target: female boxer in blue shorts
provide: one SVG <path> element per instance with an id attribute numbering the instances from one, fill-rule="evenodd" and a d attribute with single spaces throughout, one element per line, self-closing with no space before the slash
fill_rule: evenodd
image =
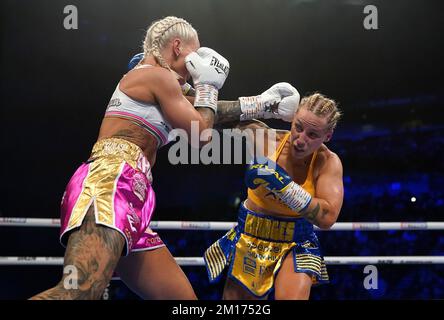
<path id="1" fill-rule="evenodd" d="M 330 228 L 337 220 L 343 201 L 342 164 L 338 156 L 323 144 L 330 140 L 341 114 L 335 102 L 320 94 L 315 94 L 302 99 L 298 109 L 295 101 L 295 114 L 287 120 L 292 122 L 291 131 L 275 130 L 258 121 L 240 123 L 237 127 L 247 132 L 251 145 L 263 151 L 262 157 L 257 157 L 247 170 L 245 179 L 248 189 L 248 197 L 240 206 L 238 216 L 238 225 L 205 251 L 205 260 L 210 281 L 216 281 L 222 277 L 225 267 L 228 274 L 223 295 L 224 299 L 258 299 L 270 297 L 277 299 L 308 299 L 312 285 L 328 282 L 328 275 L 318 240 L 313 231 L 313 225 L 326 229 Z M 275 147 L 271 147 L 267 140 L 277 140 Z M 260 136 L 256 133 L 261 130 L 266 132 Z"/>

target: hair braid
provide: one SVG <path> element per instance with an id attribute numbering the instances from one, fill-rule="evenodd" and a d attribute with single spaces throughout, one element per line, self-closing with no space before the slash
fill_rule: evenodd
<path id="1" fill-rule="evenodd" d="M 300 107 L 305 107 L 309 111 L 313 112 L 314 114 L 318 116 L 327 118 L 327 121 L 329 129 L 334 129 L 342 115 L 342 113 L 339 109 L 336 102 L 319 93 L 315 93 L 307 97 L 305 97 L 301 100 Z"/>
<path id="2" fill-rule="evenodd" d="M 154 57 L 161 67 L 165 68 L 175 73 L 165 60 L 161 53 L 171 38 L 177 36 L 185 41 L 189 41 L 198 35 L 197 34 L 196 30 L 184 19 L 172 16 L 165 17 L 166 18 L 153 22 L 147 31 L 145 39 L 143 43 L 144 56 L 153 55 Z"/>

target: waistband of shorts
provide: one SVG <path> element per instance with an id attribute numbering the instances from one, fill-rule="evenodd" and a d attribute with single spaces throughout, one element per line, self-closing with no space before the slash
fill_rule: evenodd
<path id="1" fill-rule="evenodd" d="M 96 142 L 92 149 L 90 159 L 95 159 L 105 157 L 116 157 L 128 162 L 132 166 L 137 169 L 146 174 L 149 181 L 152 182 L 151 167 L 149 162 L 145 156 L 141 148 L 135 144 L 131 142 L 124 139 L 118 138 L 106 138 Z"/>
<path id="2" fill-rule="evenodd" d="M 244 203 L 241 203 L 238 214 L 238 230 L 243 233 L 265 240 L 281 242 L 299 242 L 303 239 L 311 237 L 314 229 L 312 224 L 303 218 L 293 218 L 275 217 L 255 212 L 245 207 Z"/>
<path id="3" fill-rule="evenodd" d="M 106 138 L 96 142 L 92 149 L 91 158 L 96 158 L 110 156 L 114 156 L 121 157 L 128 160 L 137 161 L 143 153 L 140 147 L 131 142 L 124 139 L 118 138 Z"/>

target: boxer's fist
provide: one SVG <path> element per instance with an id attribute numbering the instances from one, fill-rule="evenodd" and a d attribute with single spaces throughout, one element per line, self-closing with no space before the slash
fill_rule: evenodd
<path id="1" fill-rule="evenodd" d="M 200 84 L 213 85 L 217 90 L 221 89 L 229 73 L 229 61 L 212 49 L 204 47 L 200 47 L 197 51 L 190 54 L 185 58 L 186 66 L 193 80 L 195 86 Z"/>
<path id="2" fill-rule="evenodd" d="M 229 62 L 222 56 L 212 49 L 204 47 L 200 47 L 197 51 L 190 54 L 185 58 L 186 66 L 193 80 L 196 92 L 195 95 L 194 106 L 198 107 L 211 108 L 216 114 L 217 108 L 218 90 L 222 87 L 229 73 Z"/>
<path id="3" fill-rule="evenodd" d="M 239 99 L 242 111 L 241 120 L 248 120 L 256 118 L 268 119 L 272 118 L 281 119 L 288 122 L 292 121 L 294 112 L 296 111 L 299 104 L 300 96 L 296 88 L 288 83 L 282 82 L 274 85 L 259 96 L 241 97 Z"/>

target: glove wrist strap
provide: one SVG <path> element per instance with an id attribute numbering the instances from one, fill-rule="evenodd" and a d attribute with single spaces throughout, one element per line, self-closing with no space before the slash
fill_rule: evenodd
<path id="1" fill-rule="evenodd" d="M 258 118 L 263 118 L 264 112 L 264 105 L 262 102 L 261 96 L 259 95 L 257 96 L 243 97 L 239 97 L 239 98 L 241 109 L 240 121 L 244 121 L 253 119 Z"/>
<path id="2" fill-rule="evenodd" d="M 194 107 L 200 107 L 209 108 L 213 110 L 216 115 L 217 110 L 218 92 L 218 91 L 214 86 L 206 84 L 197 84 L 195 90 L 196 90 L 196 94 L 194 103 Z"/>
<path id="3" fill-rule="evenodd" d="M 241 97 L 239 99 L 242 113 L 240 116 L 240 121 L 255 119 L 268 119 L 276 117 L 276 113 L 272 111 L 272 105 L 267 106 L 264 102 L 262 95 L 257 95 L 259 96 Z"/>
<path id="4" fill-rule="evenodd" d="M 278 195 L 287 206 L 294 211 L 299 212 L 303 211 L 310 203 L 312 198 L 310 194 L 299 185 L 294 182 L 292 182 L 283 189 L 278 192 Z"/>

